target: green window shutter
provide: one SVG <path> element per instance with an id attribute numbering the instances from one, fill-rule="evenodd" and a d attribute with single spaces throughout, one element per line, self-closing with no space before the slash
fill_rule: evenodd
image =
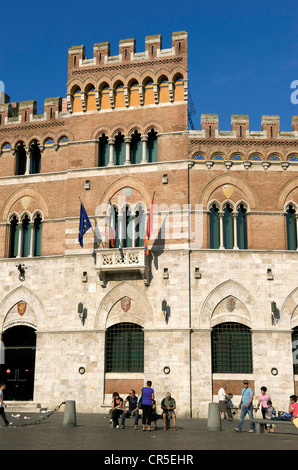
<path id="1" fill-rule="evenodd" d="M 233 249 L 234 243 L 234 238 L 233 221 L 232 210 L 228 204 L 225 208 L 224 212 L 223 221 L 223 241 L 225 249 Z"/>
<path id="2" fill-rule="evenodd" d="M 243 205 L 241 205 L 238 210 L 237 223 L 237 245 L 239 249 L 247 249 L 247 219 L 246 210 Z"/>
<path id="3" fill-rule="evenodd" d="M 148 133 L 147 150 L 147 161 L 150 162 L 157 162 L 158 160 L 158 139 L 157 134 L 158 133 L 153 130 L 152 130 Z"/>
<path id="4" fill-rule="evenodd" d="M 33 256 L 41 256 L 41 252 L 42 232 L 42 222 L 40 216 L 38 218 L 37 216 L 34 222 L 34 229 L 33 238 L 34 236 L 33 243 Z"/>
<path id="5" fill-rule="evenodd" d="M 17 257 L 18 253 L 19 233 L 19 229 L 18 220 L 14 216 L 10 224 L 10 231 L 9 250 L 9 258 L 13 258 Z"/>
<path id="6" fill-rule="evenodd" d="M 215 205 L 213 205 L 210 210 L 209 220 L 210 224 L 210 248 L 214 249 L 218 249 L 220 244 L 220 228 L 218 210 Z"/>
<path id="7" fill-rule="evenodd" d="M 132 164 L 136 164 L 141 163 L 142 157 L 142 144 L 140 136 L 140 134 L 136 132 L 132 135 L 132 138 L 130 146 L 130 160 Z"/>
<path id="8" fill-rule="evenodd" d="M 139 206 L 139 210 L 136 211 L 135 228 L 136 239 L 135 240 L 135 246 L 138 247 L 143 247 L 144 245 L 145 231 L 145 213 L 141 206 L 140 208 Z"/>
<path id="9" fill-rule="evenodd" d="M 108 137 L 103 134 L 99 139 L 99 157 L 98 166 L 101 167 L 108 166 L 109 162 L 109 152 Z"/>
<path id="10" fill-rule="evenodd" d="M 129 208 L 126 208 L 125 217 L 123 221 L 123 230 L 124 230 L 122 242 L 122 246 L 128 248 L 132 247 L 133 245 L 134 224 L 134 220 L 132 217 L 131 212 Z"/>
<path id="11" fill-rule="evenodd" d="M 21 256 L 24 257 L 28 257 L 30 253 L 31 235 L 31 229 L 30 222 L 28 217 L 25 217 L 22 224 L 22 243 Z"/>
<path id="12" fill-rule="evenodd" d="M 297 248 L 297 238 L 296 221 L 295 217 L 296 213 L 295 209 L 291 206 L 289 206 L 289 208 L 286 213 L 287 238 L 287 249 L 290 250 L 296 250 Z"/>
<path id="13" fill-rule="evenodd" d="M 114 160 L 116 165 L 124 165 L 126 157 L 126 149 L 123 135 L 119 133 L 116 137 L 115 139 L 114 152 Z"/>

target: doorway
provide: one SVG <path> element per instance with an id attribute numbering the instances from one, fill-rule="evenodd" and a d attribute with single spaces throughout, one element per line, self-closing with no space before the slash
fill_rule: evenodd
<path id="1" fill-rule="evenodd" d="M 34 386 L 35 355 L 36 351 L 36 333 L 34 328 L 22 325 L 9 328 L 2 333 L 2 341 L 4 345 L 4 363 L 0 367 L 0 381 L 6 383 L 5 400 L 28 401 L 33 400 Z"/>

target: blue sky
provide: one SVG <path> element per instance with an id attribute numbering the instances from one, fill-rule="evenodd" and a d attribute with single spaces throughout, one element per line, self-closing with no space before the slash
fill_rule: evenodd
<path id="1" fill-rule="evenodd" d="M 200 114 L 210 113 L 219 114 L 219 129 L 230 130 L 232 114 L 249 114 L 250 130 L 261 130 L 261 115 L 266 114 L 276 114 L 280 116 L 282 131 L 291 130 L 291 117 L 298 114 L 298 104 L 291 103 L 291 82 L 298 79 L 298 36 L 297 32 L 298 4 L 296 0 L 223 1 L 215 0 L 144 2 L 126 2 L 115 0 L 109 3 L 91 0 L 87 2 L 61 1 L 54 0 L 44 3 L 34 0 L 30 2 L 6 2 L 1 8 L 0 81 L 4 82 L 6 92 L 14 102 L 35 99 L 41 113 L 45 98 L 56 96 L 65 97 L 67 76 L 67 51 L 71 46 L 85 44 L 87 57 L 93 57 L 93 43 L 110 41 L 112 55 L 118 54 L 119 39 L 136 38 L 137 53 L 145 49 L 145 35 L 162 34 L 163 48 L 171 47 L 171 32 L 184 30 L 188 32 L 189 50 L 189 88 L 196 111 L 193 119 L 196 129 L 200 128 Z"/>

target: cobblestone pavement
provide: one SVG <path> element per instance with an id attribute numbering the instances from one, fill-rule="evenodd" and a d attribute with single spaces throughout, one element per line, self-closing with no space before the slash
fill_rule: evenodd
<path id="1" fill-rule="evenodd" d="M 76 414 L 76 426 L 63 426 L 63 412 L 59 411 L 53 414 L 47 419 L 38 424 L 32 424 L 47 415 L 19 413 L 20 417 L 16 418 L 17 413 L 7 413 L 7 418 L 14 423 L 8 428 L 0 427 L 0 450 L 101 450 L 100 455 L 102 459 L 111 457 L 113 451 L 114 458 L 123 454 L 125 450 L 125 455 L 137 455 L 133 451 L 149 451 L 153 454 L 159 451 L 176 453 L 181 450 L 183 455 L 197 455 L 197 451 L 212 450 L 287 450 L 298 449 L 298 429 L 294 427 L 276 425 L 276 433 L 266 433 L 259 435 L 249 432 L 249 421 L 245 420 L 242 433 L 233 432 L 239 420 L 233 422 L 223 421 L 221 431 L 208 431 L 207 426 L 207 419 L 177 419 L 177 431 L 169 430 L 163 432 L 162 421 L 158 421 L 159 429 L 148 432 L 142 432 L 142 425 L 135 431 L 132 419 L 128 420 L 125 430 L 111 428 L 108 417 L 100 414 Z"/>

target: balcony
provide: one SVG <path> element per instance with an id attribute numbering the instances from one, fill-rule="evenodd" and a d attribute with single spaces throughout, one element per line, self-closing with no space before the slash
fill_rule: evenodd
<path id="1" fill-rule="evenodd" d="M 101 249 L 96 250 L 96 271 L 97 271 L 103 287 L 105 287 L 108 280 L 109 275 L 113 274 L 134 273 L 140 273 L 147 287 L 149 284 L 150 267 L 149 260 L 149 256 L 146 256 L 144 247 Z"/>

